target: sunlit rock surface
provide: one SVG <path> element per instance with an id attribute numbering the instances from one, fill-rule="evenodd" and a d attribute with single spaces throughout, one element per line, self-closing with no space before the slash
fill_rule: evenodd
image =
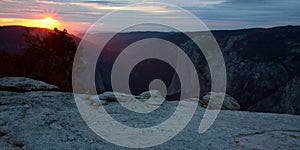
<path id="1" fill-rule="evenodd" d="M 0 145 L 1 149 L 125 149 L 121 147 L 109 143 L 95 134 L 84 122 L 78 110 L 72 93 L 52 91 L 32 91 L 24 92 L 0 91 Z M 297 149 L 300 145 L 300 116 L 284 114 L 258 113 L 234 111 L 222 110 L 213 125 L 203 134 L 198 134 L 199 125 L 205 111 L 203 107 L 198 107 L 192 119 L 186 128 L 174 138 L 167 142 L 157 146 L 148 148 L 149 149 Z M 152 113 L 146 114 L 132 113 L 124 108 L 114 101 L 108 101 L 104 99 L 109 94 L 103 95 L 81 95 L 78 98 L 89 103 L 89 99 L 101 98 L 100 103 L 96 101 L 87 104 L 96 109 L 102 106 L 116 120 L 128 126 L 137 127 L 137 128 L 154 126 L 164 121 L 170 117 L 178 105 L 178 101 L 164 101 L 160 107 Z M 118 98 L 126 100 L 129 98 L 124 94 L 119 93 Z M 141 101 L 150 94 L 144 93 L 144 96 L 137 96 Z M 198 100 L 188 100 L 184 103 L 198 103 Z M 184 109 L 188 109 L 189 105 L 184 105 Z M 101 105 L 104 101 L 106 105 Z M 172 124 L 169 128 L 172 129 Z"/>

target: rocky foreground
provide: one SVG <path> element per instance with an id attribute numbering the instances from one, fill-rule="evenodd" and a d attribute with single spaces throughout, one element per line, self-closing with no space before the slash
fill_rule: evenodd
<path id="1" fill-rule="evenodd" d="M 124 148 L 109 143 L 104 140 L 94 133 L 84 122 L 78 110 L 72 93 L 55 91 L 56 87 L 45 83 L 38 82 L 31 80 L 15 80 L 10 78 L 8 85 L 6 80 L 0 79 L 0 145 L 1 149 L 104 149 L 119 149 Z M 199 125 L 205 110 L 199 105 L 191 121 L 185 129 L 174 138 L 165 143 L 148 149 L 296 149 L 300 148 L 300 116 L 284 114 L 259 113 L 222 110 L 213 125 L 203 134 L 198 133 Z M 115 119 L 129 126 L 146 127 L 155 125 L 167 119 L 177 106 L 178 102 L 174 101 L 165 101 L 156 112 L 142 117 L 136 113 L 130 113 L 119 108 L 120 106 L 107 92 L 100 96 L 102 105 L 95 105 L 91 103 L 95 107 L 104 107 L 111 115 Z M 146 93 L 137 97 L 142 100 L 148 97 Z M 88 100 L 89 96 L 82 96 Z M 123 95 L 125 101 L 127 95 Z M 122 98 L 122 94 L 118 95 Z"/>

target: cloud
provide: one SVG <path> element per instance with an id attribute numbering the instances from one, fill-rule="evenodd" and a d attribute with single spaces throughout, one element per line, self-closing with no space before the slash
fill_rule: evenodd
<path id="1" fill-rule="evenodd" d="M 110 1 L 84 1 L 81 3 L 91 3 L 95 4 L 108 5 L 123 5 L 128 3 L 129 2 L 124 2 L 126 1 L 122 2 Z"/>
<path id="2" fill-rule="evenodd" d="M 295 25 L 300 24 L 300 0 L 284 0 L 286 1 L 278 0 L 271 0 L 273 1 L 267 0 L 226 0 L 219 4 L 214 5 L 211 7 L 201 8 L 196 6 L 190 7 L 185 8 L 189 10 L 202 19 L 209 20 L 215 20 L 216 23 L 221 21 L 226 22 L 233 22 L 232 27 L 233 28 L 256 27 L 265 27 L 281 25 L 286 25 L 290 24 Z M 216 24 L 210 26 L 216 29 L 229 28 L 231 26 L 224 26 Z M 237 25 L 233 23 L 237 22 L 244 23 L 239 26 L 235 26 Z"/>

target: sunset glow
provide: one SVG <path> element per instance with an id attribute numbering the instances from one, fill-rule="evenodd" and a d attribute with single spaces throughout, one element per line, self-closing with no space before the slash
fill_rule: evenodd
<path id="1" fill-rule="evenodd" d="M 18 25 L 32 27 L 46 28 L 50 29 L 54 29 L 55 27 L 59 28 L 62 27 L 63 24 L 58 20 L 54 19 L 50 16 L 48 16 L 41 19 L 32 19 L 14 18 L 0 18 L 0 22 L 1 22 L 5 25 Z"/>
<path id="2" fill-rule="evenodd" d="M 34 0 L 30 1 L 24 0 L 2 0 L 0 3 L 1 8 L 0 13 L 0 26 L 15 25 L 19 25 L 31 27 L 36 27 L 52 29 L 56 27 L 59 29 L 66 29 L 70 32 L 77 33 L 84 33 L 93 24 L 98 20 L 114 11 L 122 11 L 122 17 L 116 18 L 112 18 L 112 23 L 108 25 L 104 24 L 99 27 L 99 31 L 104 30 L 108 32 L 113 32 L 115 28 L 122 26 L 127 23 L 127 18 L 139 20 L 151 15 L 156 15 L 159 16 L 153 19 L 164 20 L 167 18 L 174 18 L 173 22 L 177 22 L 178 18 L 183 17 L 177 15 L 179 12 L 164 5 L 151 5 L 140 7 L 135 7 L 134 4 L 142 2 L 137 0 L 128 0 L 130 1 L 120 0 L 116 1 L 108 0 L 101 1 L 97 0 L 90 1 L 84 0 L 70 0 L 66 1 L 60 0 Z M 174 0 L 170 1 L 164 0 L 152 0 L 152 2 L 166 3 L 171 5 L 175 5 L 185 9 L 199 18 L 212 30 L 235 29 L 257 27 L 265 27 L 291 25 L 299 25 L 299 8 L 300 0 L 265 2 L 263 6 L 255 1 L 229 0 L 188 0 L 190 1 Z M 194 24 L 187 22 L 180 22 L 189 26 L 185 31 L 193 31 L 193 28 L 188 28 Z M 236 9 L 240 12 L 238 14 L 231 11 Z"/>

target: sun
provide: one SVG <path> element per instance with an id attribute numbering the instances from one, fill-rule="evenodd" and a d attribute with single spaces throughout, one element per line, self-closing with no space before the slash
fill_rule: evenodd
<path id="1" fill-rule="evenodd" d="M 43 23 L 49 24 L 53 24 L 58 21 L 55 20 L 51 17 L 47 17 L 41 20 Z"/>
<path id="2" fill-rule="evenodd" d="M 51 16 L 47 16 L 47 17 L 40 19 L 38 19 L 36 20 L 39 25 L 39 27 L 51 29 L 54 29 L 56 27 L 60 27 L 61 23 L 57 20 L 52 18 Z"/>

